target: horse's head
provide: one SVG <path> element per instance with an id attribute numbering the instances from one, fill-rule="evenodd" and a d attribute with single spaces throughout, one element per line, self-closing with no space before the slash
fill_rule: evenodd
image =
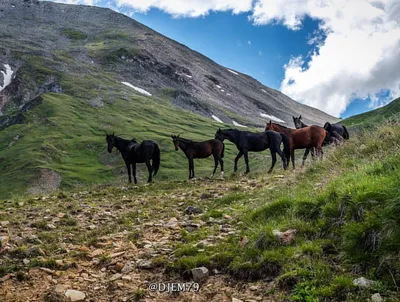
<path id="1" fill-rule="evenodd" d="M 181 135 L 175 136 L 177 135 L 171 135 L 172 140 L 173 138 L 174 147 L 175 145 L 175 150 L 178 151 L 179 149 L 179 136 Z"/>
<path id="2" fill-rule="evenodd" d="M 266 123 L 265 131 L 270 130 L 275 130 L 275 126 L 272 122 L 271 119 L 270 121 Z"/>
<path id="3" fill-rule="evenodd" d="M 302 119 L 301 115 L 298 117 L 294 117 L 293 115 L 293 121 L 296 129 L 298 129 L 302 128 L 302 123 L 301 119 Z"/>
<path id="4" fill-rule="evenodd" d="M 219 128 L 216 133 L 215 135 L 215 139 L 222 141 L 224 140 L 224 138 L 223 131 Z"/>
<path id="5" fill-rule="evenodd" d="M 111 153 L 113 148 L 115 144 L 114 145 L 115 140 L 115 136 L 114 133 L 112 134 L 106 134 L 106 139 L 108 146 L 107 148 L 109 153 Z"/>

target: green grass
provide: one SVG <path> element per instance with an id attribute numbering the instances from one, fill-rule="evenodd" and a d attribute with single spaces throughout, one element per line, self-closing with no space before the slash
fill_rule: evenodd
<path id="1" fill-rule="evenodd" d="M 0 199 L 26 194 L 29 188 L 37 187 L 44 169 L 56 172 L 61 178 L 60 189 L 109 183 L 127 184 L 126 170 L 120 154 L 116 151 L 109 155 L 106 150 L 105 132 L 113 132 L 126 138 L 134 138 L 138 140 L 151 139 L 159 143 L 161 150 L 161 169 L 154 181 L 184 180 L 188 175 L 188 162 L 183 153 L 174 151 L 170 135 L 180 133 L 182 137 L 200 141 L 213 138 L 217 129 L 223 125 L 208 119 L 180 109 L 173 105 L 171 97 L 176 93 L 174 89 L 167 87 L 153 97 L 144 97 L 132 89 L 121 84 L 122 80 L 115 70 L 115 64 L 119 64 L 123 55 L 127 60 L 139 55 L 141 51 L 136 37 L 131 33 L 111 29 L 94 35 L 73 29 L 59 29 L 62 35 L 68 37 L 67 45 L 51 52 L 44 56 L 35 43 L 25 44 L 21 41 L 7 41 L 15 56 L 25 63 L 18 71 L 17 75 L 27 90 L 36 91 L 43 85 L 56 82 L 62 89 L 62 93 L 45 93 L 41 95 L 41 103 L 26 113 L 19 113 L 20 101 L 9 101 L 2 110 L 5 114 L 1 119 L 16 116 L 21 117 L 21 122 L 0 131 Z M 267 151 L 260 155 L 251 154 L 250 158 L 252 171 L 260 171 L 270 164 L 269 152 Z M 213 166 L 213 159 L 195 160 L 196 177 L 210 176 Z M 226 175 L 231 175 L 236 148 L 230 143 L 226 143 L 225 163 Z M 146 178 L 146 172 L 143 165 L 139 165 L 139 182 L 143 183 Z M 104 64 L 100 71 L 97 64 L 90 64 L 91 60 Z M 87 58 L 82 59 L 76 56 L 77 49 Z M 239 169 L 243 172 L 243 159 L 239 163 Z M 93 107 L 90 102 L 104 105 L 99 107 Z M 234 118 L 239 122 L 244 122 L 238 117 Z"/>
<path id="2" fill-rule="evenodd" d="M 0 191 L 0 197 L 7 198 L 12 194 L 23 192 L 33 184 L 34 177 L 38 177 L 40 169 L 46 168 L 57 172 L 62 176 L 61 188 L 69 188 L 73 186 L 114 182 L 118 178 L 122 183 L 126 182 L 125 168 L 121 156 L 115 150 L 111 155 L 106 152 L 105 132 L 113 132 L 126 138 L 135 138 L 139 140 L 150 139 L 157 141 L 162 151 L 160 172 L 155 181 L 187 179 L 187 160 L 183 153 L 174 150 L 170 135 L 180 133 L 182 137 L 200 140 L 213 138 L 216 130 L 220 125 L 200 116 L 174 108 L 167 100 L 142 97 L 129 88 L 110 80 L 107 75 L 94 74 L 80 79 L 76 79 L 64 76 L 61 82 L 64 94 L 47 93 L 43 95 L 43 102 L 25 115 L 25 122 L 8 128 L 0 133 L 0 180 L 2 184 Z M 214 161 L 210 158 L 203 160 L 195 160 L 196 176 L 210 176 Z M 227 143 L 225 160 L 227 173 L 232 172 L 232 163 L 236 150 L 232 144 Z M 103 97 L 104 107 L 91 107 L 86 98 Z M 111 105 L 106 97 L 115 91 L 121 92 Z M 145 170 L 141 166 L 139 173 L 141 183 L 145 178 Z M 259 169 L 268 164 L 268 158 Z M 95 86 L 99 90 L 92 90 Z M 13 139 L 19 136 L 18 140 Z"/>
<path id="3" fill-rule="evenodd" d="M 385 123 L 374 132 L 364 131 L 335 150 L 322 162 L 311 166 L 297 175 L 290 188 L 283 184 L 276 190 L 260 189 L 256 194 L 258 201 L 250 206 L 239 208 L 242 224 L 240 236 L 200 253 L 192 246 L 194 241 L 186 243 L 173 267 L 180 272 L 199 265 L 221 268 L 221 262 L 212 256 L 217 249 L 223 257 L 222 268 L 234 277 L 243 280 L 277 278 L 280 289 L 293 301 L 326 301 L 334 299 L 361 301 L 376 291 L 380 291 L 382 295 L 400 297 L 396 293 L 400 278 L 400 232 L 400 124 Z M 380 281 L 382 287 L 360 292 L 351 284 L 353 279 L 361 276 Z M 296 229 L 295 240 L 287 245 L 281 243 L 271 232 L 275 229 L 281 230 Z M 221 217 L 223 212 L 216 207 L 202 216 L 205 221 L 210 217 Z M 237 201 L 236 192 L 220 200 L 232 200 L 233 206 Z M 249 241 L 245 247 L 241 247 L 239 243 L 242 236 L 247 236 Z M 250 196 L 246 192 L 244 199 L 249 200 Z"/>
<path id="4" fill-rule="evenodd" d="M 397 98 L 387 105 L 381 108 L 376 109 L 362 114 L 355 115 L 346 119 L 342 121 L 346 126 L 350 126 L 354 127 L 366 125 L 370 126 L 376 124 L 389 120 L 398 121 L 400 120 L 400 98 Z"/>

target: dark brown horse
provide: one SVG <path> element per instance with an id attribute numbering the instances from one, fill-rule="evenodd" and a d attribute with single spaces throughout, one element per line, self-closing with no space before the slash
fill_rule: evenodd
<path id="1" fill-rule="evenodd" d="M 213 155 L 214 159 L 214 168 L 213 172 L 211 176 L 215 174 L 219 162 L 221 166 L 221 175 L 223 175 L 224 163 L 222 158 L 224 157 L 224 145 L 221 141 L 214 139 L 202 142 L 195 142 L 191 140 L 178 137 L 180 136 L 171 135 L 176 151 L 180 148 L 185 154 L 188 159 L 189 163 L 189 180 L 195 177 L 194 169 L 194 165 L 193 158 L 206 158 Z"/>
<path id="2" fill-rule="evenodd" d="M 306 149 L 305 153 L 304 153 L 302 165 L 304 165 L 306 159 L 311 148 L 315 148 L 317 157 L 318 155 L 322 159 L 323 155 L 322 146 L 326 136 L 326 132 L 324 128 L 317 126 L 309 126 L 304 128 L 298 129 L 291 129 L 281 125 L 270 122 L 265 125 L 266 126 L 265 130 L 273 130 L 287 135 L 289 139 L 290 147 L 290 156 L 292 161 L 293 169 L 295 168 L 295 159 L 294 150 L 299 149 Z"/>

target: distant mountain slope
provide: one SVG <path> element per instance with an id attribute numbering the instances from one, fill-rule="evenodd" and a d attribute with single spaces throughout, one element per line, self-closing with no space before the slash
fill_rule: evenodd
<path id="1" fill-rule="evenodd" d="M 39 2 L 35 0 L 5 0 L 0 3 L 1 28 L 0 63 L 9 64 L 17 77 L 0 97 L 0 111 L 6 115 L 27 104 L 39 93 L 60 88 L 58 84 L 60 77 L 65 74 L 77 77 L 90 73 L 94 69 L 113 73 L 112 82 L 128 82 L 155 95 L 167 94 L 172 98 L 173 104 L 210 118 L 214 116 L 226 123 L 232 125 L 234 121 L 250 126 L 262 126 L 267 119 L 271 118 L 291 124 L 291 116 L 301 114 L 307 123 L 322 124 L 327 121 L 335 122 L 337 119 L 319 110 L 297 103 L 280 92 L 265 86 L 248 76 L 221 66 L 204 56 L 168 38 L 125 16 L 110 10 L 96 7 L 64 5 L 51 2 Z M 21 79 L 21 72 L 31 68 L 32 73 L 29 79 Z M 2 125 L 10 124 L 9 117 L 7 121 L 3 118 Z"/>
<path id="2" fill-rule="evenodd" d="M 120 155 L 115 152 L 109 155 L 106 150 L 104 132 L 114 132 L 126 138 L 153 139 L 159 143 L 162 151 L 160 172 L 155 181 L 187 178 L 187 160 L 181 151 L 175 152 L 171 142 L 170 133 L 197 140 L 213 138 L 217 127 L 237 127 L 233 124 L 260 127 L 271 118 L 292 123 L 291 115 L 303 114 L 307 122 L 320 123 L 338 120 L 320 111 L 300 104 L 281 93 L 262 85 L 252 78 L 221 66 L 200 54 L 159 34 L 127 17 L 109 10 L 95 7 L 68 5 L 30 0 L 1 0 L 0 6 L 0 199 L 15 194 L 46 192 L 59 188 L 119 181 L 126 185 L 126 171 Z M 212 159 L 195 161 L 196 176 L 209 176 Z M 270 159 L 266 153 L 251 156 L 251 166 L 258 169 L 268 166 Z M 226 144 L 226 173 L 232 171 L 232 163 L 237 149 L 231 144 Z M 139 182 L 143 180 L 139 169 Z"/>
<path id="3" fill-rule="evenodd" d="M 386 120 L 391 119 L 400 120 L 400 98 L 397 98 L 387 105 L 383 107 L 361 114 L 350 117 L 342 121 L 345 125 L 352 126 L 357 126 L 377 123 Z"/>

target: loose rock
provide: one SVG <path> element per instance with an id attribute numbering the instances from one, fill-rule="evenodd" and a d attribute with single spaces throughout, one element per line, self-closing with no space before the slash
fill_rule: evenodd
<path id="1" fill-rule="evenodd" d="M 371 296 L 371 301 L 374 302 L 382 302 L 383 300 L 383 299 L 379 293 L 376 293 Z"/>
<path id="2" fill-rule="evenodd" d="M 199 267 L 191 270 L 193 276 L 193 280 L 196 282 L 200 282 L 204 280 L 209 276 L 209 272 L 207 268 L 205 267 Z"/>
<path id="3" fill-rule="evenodd" d="M 85 299 L 86 295 L 85 293 L 77 290 L 72 290 L 70 289 L 65 292 L 65 296 L 69 298 L 72 302 L 77 301 L 83 301 Z"/>
<path id="4" fill-rule="evenodd" d="M 363 288 L 369 288 L 377 283 L 378 282 L 367 279 L 365 277 L 361 277 L 353 280 L 353 285 Z"/>
<path id="5" fill-rule="evenodd" d="M 280 241 L 286 244 L 291 243 L 294 239 L 295 233 L 296 235 L 297 230 L 293 229 L 289 229 L 288 231 L 282 232 L 278 230 L 274 230 L 272 231 L 273 235 L 277 237 Z"/>

